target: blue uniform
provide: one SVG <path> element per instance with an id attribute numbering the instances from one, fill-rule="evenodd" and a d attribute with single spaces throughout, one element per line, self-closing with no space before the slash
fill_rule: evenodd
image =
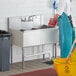
<path id="1" fill-rule="evenodd" d="M 70 51 L 72 44 L 72 28 L 71 24 L 67 15 L 63 12 L 61 16 L 58 18 L 59 30 L 59 38 L 60 42 L 61 56 L 62 58 L 66 58 L 68 55 Z"/>

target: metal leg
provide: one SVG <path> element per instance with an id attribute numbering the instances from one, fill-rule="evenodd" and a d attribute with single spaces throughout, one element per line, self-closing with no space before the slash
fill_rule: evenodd
<path id="1" fill-rule="evenodd" d="M 57 54 L 56 49 L 56 43 L 54 44 L 55 46 L 55 59 L 56 57 L 56 52 Z"/>
<path id="2" fill-rule="evenodd" d="M 45 58 L 45 54 L 43 54 L 43 61 Z"/>
<path id="3" fill-rule="evenodd" d="M 45 58 L 45 54 L 43 54 L 43 61 Z M 44 51 L 43 48 L 43 44 L 42 47 L 42 53 Z"/>
<path id="4" fill-rule="evenodd" d="M 54 43 L 53 45 L 53 49 L 52 54 L 52 58 L 54 58 Z"/>
<path id="5" fill-rule="evenodd" d="M 34 45 L 33 47 L 33 55 L 34 53 Z"/>
<path id="6" fill-rule="evenodd" d="M 22 46 L 22 70 L 24 66 L 24 50 Z"/>
<path id="7" fill-rule="evenodd" d="M 49 59 L 51 59 L 51 53 L 49 53 Z"/>
<path id="8" fill-rule="evenodd" d="M 38 46 L 38 52 L 36 53 L 40 53 L 40 49 L 38 44 L 37 48 Z M 40 57 L 41 56 L 38 56 L 38 60 Z"/>

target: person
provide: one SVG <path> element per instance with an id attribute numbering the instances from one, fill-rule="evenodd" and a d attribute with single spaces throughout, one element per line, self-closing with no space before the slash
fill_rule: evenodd
<path id="1" fill-rule="evenodd" d="M 60 44 L 61 52 L 63 52 L 65 54 L 63 51 L 65 51 L 65 50 L 68 51 L 68 49 L 70 49 L 71 45 L 68 45 L 70 42 L 69 40 L 68 41 L 66 41 L 67 39 L 71 39 L 71 37 L 72 37 L 72 40 L 71 40 L 73 44 L 74 39 L 75 39 L 75 30 L 74 30 L 73 23 L 72 23 L 72 17 L 71 17 L 71 0 L 59 0 L 59 2 L 58 2 L 58 7 L 57 7 L 57 10 L 56 13 L 52 19 L 50 23 L 51 25 L 54 24 L 55 21 L 58 20 L 60 16 L 62 16 L 63 13 L 65 13 L 67 16 L 70 22 L 70 24 L 73 31 L 72 31 L 72 36 L 71 36 L 71 33 L 69 32 L 70 34 L 69 36 L 70 36 L 70 38 L 68 38 L 68 35 L 66 37 L 65 32 L 64 32 L 65 30 L 64 29 L 65 28 L 64 25 L 62 27 L 63 29 L 62 30 L 64 31 L 62 33 L 63 33 L 63 35 L 61 33 L 60 29 L 59 32 L 61 36 L 60 39 L 61 39 L 61 45 Z M 67 57 L 67 54 L 65 55 L 65 57 Z M 62 54 L 63 56 L 62 57 L 64 57 L 64 55 Z M 65 40 L 63 40 L 63 37 Z M 69 29 L 68 30 L 70 31 Z M 66 31 L 67 32 L 67 30 Z M 63 42 L 63 41 L 65 41 Z M 65 43 L 67 43 L 65 44 Z M 69 48 L 67 49 L 67 48 Z M 60 27 L 59 27 L 60 28 Z M 64 37 L 65 37 L 65 38 Z M 68 42 L 69 42 L 69 43 Z M 70 50 L 69 50 L 70 51 Z"/>
<path id="2" fill-rule="evenodd" d="M 55 21 L 55 20 L 59 20 L 58 19 L 62 14 L 64 11 L 65 15 L 66 13 L 68 17 L 73 28 L 73 26 L 71 14 L 71 0 L 59 0 L 57 11 L 53 18 L 52 19 L 50 24 L 52 25 Z"/>

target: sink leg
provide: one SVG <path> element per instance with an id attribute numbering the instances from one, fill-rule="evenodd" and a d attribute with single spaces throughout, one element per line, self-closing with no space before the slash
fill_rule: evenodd
<path id="1" fill-rule="evenodd" d="M 55 59 L 56 57 L 56 52 L 57 54 L 56 49 L 56 43 L 54 44 L 55 46 Z"/>
<path id="2" fill-rule="evenodd" d="M 53 50 L 52 55 L 53 53 L 52 58 L 56 58 L 56 52 L 57 54 L 56 49 L 56 43 L 54 43 L 53 46 Z"/>
<path id="3" fill-rule="evenodd" d="M 33 47 L 33 56 L 34 54 L 34 45 Z"/>
<path id="4" fill-rule="evenodd" d="M 53 43 L 53 47 L 52 56 L 52 60 L 54 57 L 54 45 Z"/>
<path id="5" fill-rule="evenodd" d="M 45 58 L 45 54 L 43 54 L 43 61 Z"/>
<path id="6" fill-rule="evenodd" d="M 45 58 L 45 54 L 43 54 L 43 61 Z M 43 44 L 42 47 L 42 53 L 44 51 L 43 48 Z"/>
<path id="7" fill-rule="evenodd" d="M 22 46 L 22 70 L 24 66 L 24 50 Z"/>

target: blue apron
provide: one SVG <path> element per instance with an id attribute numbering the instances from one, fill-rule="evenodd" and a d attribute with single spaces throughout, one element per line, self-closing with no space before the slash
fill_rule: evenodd
<path id="1" fill-rule="evenodd" d="M 66 58 L 68 55 L 70 51 L 72 44 L 72 30 L 73 32 L 72 27 L 69 20 L 67 15 L 63 12 L 61 16 L 58 18 L 59 30 L 59 39 L 60 43 L 61 55 L 62 58 Z"/>

